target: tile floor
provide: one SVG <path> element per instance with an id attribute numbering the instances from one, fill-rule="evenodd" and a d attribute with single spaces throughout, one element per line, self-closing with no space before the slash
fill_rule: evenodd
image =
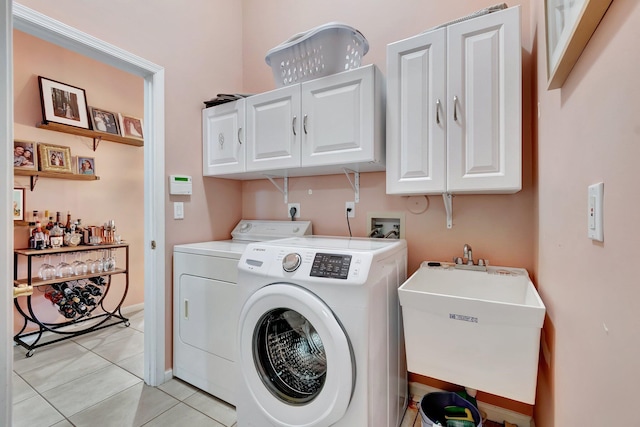
<path id="1" fill-rule="evenodd" d="M 115 427 L 154 426 L 228 427 L 236 426 L 235 408 L 177 379 L 173 379 L 158 387 L 146 386 L 143 381 L 143 340 L 144 324 L 143 311 L 129 314 L 131 326 L 127 328 L 121 325 L 111 327 L 67 341 L 37 349 L 31 358 L 25 358 L 26 350 L 21 347 L 14 347 L 13 400 L 13 427 L 50 427 L 86 426 Z"/>
<path id="2" fill-rule="evenodd" d="M 236 427 L 236 413 L 234 407 L 190 385 L 175 378 L 158 387 L 147 386 L 143 381 L 143 341 L 144 323 L 143 310 L 129 315 L 131 325 L 127 328 L 121 325 L 111 327 L 56 344 L 39 348 L 31 358 L 25 358 L 26 350 L 21 347 L 14 347 L 13 400 L 13 427 L 66 427 L 70 426 L 131 427 L 144 426 L 167 427 L 178 426 L 201 427 Z M 421 419 L 416 407 L 416 401 L 411 401 L 400 427 L 421 427 Z"/>

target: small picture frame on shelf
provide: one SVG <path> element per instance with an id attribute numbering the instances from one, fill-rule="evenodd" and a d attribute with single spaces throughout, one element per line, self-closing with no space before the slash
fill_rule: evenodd
<path id="1" fill-rule="evenodd" d="M 77 174 L 84 175 L 95 175 L 95 159 L 92 157 L 85 157 L 77 156 Z"/>
<path id="2" fill-rule="evenodd" d="M 118 124 L 118 120 L 115 113 L 105 110 L 89 106 L 92 125 L 94 131 L 103 132 L 120 136 L 120 130 Z"/>
<path id="3" fill-rule="evenodd" d="M 13 217 L 14 221 L 25 221 L 25 216 L 24 214 L 25 210 L 25 188 L 13 188 Z"/>
<path id="4" fill-rule="evenodd" d="M 39 84 L 43 117 L 44 122 L 53 122 L 87 129 L 91 129 L 89 120 L 85 90 L 80 88 L 76 87 L 40 76 L 38 78 Z"/>
<path id="5" fill-rule="evenodd" d="M 20 169 L 37 170 L 37 143 L 29 141 L 14 140 L 14 167 Z"/>
<path id="6" fill-rule="evenodd" d="M 50 172 L 73 173 L 72 161 L 70 148 L 69 147 L 40 143 L 42 144 L 38 144 L 40 170 Z"/>
<path id="7" fill-rule="evenodd" d="M 131 138 L 140 140 L 144 140 L 143 131 L 143 124 L 142 119 L 131 116 L 118 113 L 121 133 L 123 137 Z"/>

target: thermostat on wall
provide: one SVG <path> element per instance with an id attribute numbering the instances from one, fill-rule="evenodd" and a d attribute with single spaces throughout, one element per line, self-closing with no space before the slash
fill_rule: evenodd
<path id="1" fill-rule="evenodd" d="M 170 187 L 170 195 L 192 195 L 192 177 L 183 175 L 169 175 Z"/>

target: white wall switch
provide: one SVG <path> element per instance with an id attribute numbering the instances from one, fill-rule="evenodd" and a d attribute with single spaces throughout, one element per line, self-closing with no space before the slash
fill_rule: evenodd
<path id="1" fill-rule="evenodd" d="M 604 241 L 603 228 L 603 202 L 604 182 L 598 183 L 588 187 L 588 237 L 593 240 L 600 241 Z"/>
<path id="2" fill-rule="evenodd" d="M 174 219 L 184 219 L 184 206 L 183 202 L 174 202 Z"/>

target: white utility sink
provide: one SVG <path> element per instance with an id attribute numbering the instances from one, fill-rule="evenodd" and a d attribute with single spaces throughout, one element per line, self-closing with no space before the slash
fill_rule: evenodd
<path id="1" fill-rule="evenodd" d="M 425 262 L 399 289 L 399 297 L 402 308 L 407 354 L 408 371 L 531 404 L 535 401 L 540 333 L 545 318 L 545 307 L 525 269 L 487 266 L 487 271 L 472 271 L 459 269 L 447 264 L 437 267 L 431 267 Z"/>

